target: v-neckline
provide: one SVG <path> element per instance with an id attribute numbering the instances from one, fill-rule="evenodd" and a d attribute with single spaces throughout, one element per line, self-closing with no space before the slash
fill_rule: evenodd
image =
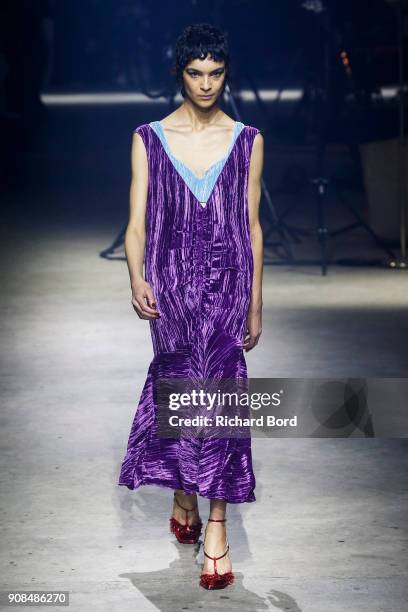
<path id="1" fill-rule="evenodd" d="M 187 171 L 191 173 L 195 180 L 201 181 L 206 179 L 211 170 L 216 166 L 221 164 L 225 160 L 227 160 L 234 146 L 235 142 L 237 138 L 236 134 L 238 127 L 242 122 L 235 121 L 232 137 L 226 155 L 220 159 L 209 166 L 209 167 L 202 176 L 198 176 L 190 167 L 177 157 L 173 153 L 169 145 L 168 140 L 165 134 L 164 129 L 160 121 L 153 122 L 158 126 L 165 144 L 164 148 L 169 158 L 175 161 L 183 166 Z"/>
<path id="2" fill-rule="evenodd" d="M 179 163 L 191 173 L 195 179 L 199 181 L 205 179 L 211 169 L 222 162 L 224 162 L 215 180 L 211 191 L 206 201 L 206 205 L 208 203 L 214 192 L 216 186 L 236 146 L 238 139 L 244 131 L 246 126 L 241 122 L 235 121 L 233 136 L 228 152 L 223 158 L 211 165 L 203 177 L 198 177 L 191 169 L 172 154 L 168 146 L 167 139 L 163 141 L 151 124 L 155 123 L 160 125 L 161 130 L 163 129 L 159 121 L 148 124 L 148 125 L 159 141 L 161 147 L 172 166 L 196 201 L 201 205 L 200 199 L 196 195 L 184 177 L 178 169 L 173 160 Z M 237 126 L 242 124 L 242 127 L 237 136 L 236 134 Z M 164 132 L 162 131 L 162 135 L 164 136 Z"/>

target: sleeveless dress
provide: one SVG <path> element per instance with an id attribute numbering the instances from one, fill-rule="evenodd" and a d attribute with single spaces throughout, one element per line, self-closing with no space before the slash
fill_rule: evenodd
<path id="1" fill-rule="evenodd" d="M 225 157 L 213 164 L 201 178 L 171 153 L 161 123 L 156 121 L 135 128 L 144 143 L 148 160 L 148 190 L 146 211 L 145 279 L 150 284 L 161 317 L 149 321 L 154 357 L 149 366 L 146 379 L 132 425 L 118 483 L 131 489 L 150 484 L 181 490 L 188 495 L 196 493 L 204 498 L 224 500 L 229 503 L 253 502 L 255 483 L 252 461 L 250 437 L 207 439 L 184 437 L 174 439 L 158 437 L 157 410 L 153 395 L 154 381 L 160 378 L 210 378 L 247 379 L 247 367 L 242 346 L 246 330 L 246 320 L 251 296 L 253 265 L 247 197 L 250 157 L 257 128 L 236 122 L 231 144 Z"/>

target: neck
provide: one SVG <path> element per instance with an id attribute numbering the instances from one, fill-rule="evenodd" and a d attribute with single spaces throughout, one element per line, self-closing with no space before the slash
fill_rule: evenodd
<path id="1" fill-rule="evenodd" d="M 179 109 L 185 119 L 192 125 L 193 129 L 201 130 L 200 128 L 216 123 L 223 113 L 217 103 L 216 103 L 207 109 L 203 109 L 196 106 L 189 98 L 185 98 Z"/>

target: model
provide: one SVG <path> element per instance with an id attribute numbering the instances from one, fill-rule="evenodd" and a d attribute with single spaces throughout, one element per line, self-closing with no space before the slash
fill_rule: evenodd
<path id="1" fill-rule="evenodd" d="M 256 345 L 261 334 L 263 245 L 259 216 L 263 159 L 263 137 L 258 129 L 234 120 L 221 110 L 219 102 L 228 79 L 229 57 L 226 35 L 210 24 L 195 24 L 187 27 L 176 41 L 176 75 L 184 101 L 176 110 L 161 120 L 141 125 L 134 131 L 132 147 L 132 179 L 130 193 L 130 215 L 124 241 L 131 286 L 133 307 L 140 318 L 149 321 L 154 353 L 133 422 L 118 484 L 134 489 L 142 485 L 153 484 L 175 490 L 169 528 L 181 543 L 196 543 L 201 533 L 202 525 L 196 495 L 210 499 L 210 511 L 204 539 L 204 562 L 199 583 L 205 588 L 223 588 L 234 581 L 226 531 L 226 503 L 254 502 L 255 478 L 252 467 L 251 438 L 230 438 L 204 439 L 197 437 L 164 438 L 159 436 L 153 392 L 154 382 L 159 379 L 248 379 L 244 353 Z"/>

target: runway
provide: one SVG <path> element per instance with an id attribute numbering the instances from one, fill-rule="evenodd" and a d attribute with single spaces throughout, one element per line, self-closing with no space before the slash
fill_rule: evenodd
<path id="1" fill-rule="evenodd" d="M 364 2 L 311 0 L 295 2 L 58 2 L 39 0 L 32 2 L 5 2 L 2 12 L 4 26 L 0 60 L 1 298 L 0 476 L 1 488 L 0 611 L 10 609 L 10 595 L 61 594 L 73 612 L 408 612 L 408 289 L 405 247 L 407 197 L 406 132 L 408 107 L 405 59 L 408 1 Z M 241 184 L 250 163 L 246 141 L 238 147 L 232 171 L 223 181 L 211 173 L 232 156 L 220 157 L 228 119 L 262 133 L 254 161 L 255 175 L 263 151 L 260 221 L 264 236 L 262 335 L 258 345 L 245 356 L 252 391 L 276 392 L 283 404 L 251 415 L 252 456 L 256 502 L 227 504 L 227 536 L 235 582 L 222 591 L 201 589 L 204 530 L 197 545 L 181 545 L 170 531 L 173 490 L 150 485 L 131 490 L 118 484 L 131 428 L 153 356 L 149 321 L 139 319 L 132 305 L 128 268 L 122 247 L 111 259 L 101 256 L 124 231 L 142 188 L 131 189 L 132 166 L 143 181 L 142 163 L 131 155 L 136 127 L 163 121 L 163 147 L 175 170 L 183 168 L 184 188 L 175 185 L 158 150 L 150 166 L 160 180 L 150 193 L 149 211 L 163 199 L 171 226 L 148 220 L 168 231 L 172 252 L 191 244 L 200 270 L 211 269 L 209 294 L 216 306 L 247 295 L 242 258 L 234 248 L 251 183 L 259 193 L 259 176 Z M 205 321 L 190 352 L 203 371 L 227 358 L 240 366 L 232 342 L 220 348 L 209 321 Z M 205 211 L 199 243 L 190 233 L 190 197 L 175 201 L 186 187 Z M 214 461 L 199 461 L 199 475 L 227 465 L 230 479 L 238 472 L 230 446 Z M 178 334 L 175 315 L 162 336 L 189 338 L 195 319 L 183 326 L 189 333 Z M 190 275 L 184 253 L 162 253 L 170 271 L 179 262 Z M 193 292 L 185 292 L 191 312 L 210 312 Z M 188 280 L 175 275 L 172 287 L 164 282 L 167 303 L 179 303 L 168 293 Z M 198 497 L 200 516 L 205 528 L 210 500 Z M 156 231 L 153 248 L 159 255 L 166 243 Z M 195 473 L 190 451 L 186 472 Z M 213 178 L 214 199 L 205 188 Z M 227 313 L 218 311 L 215 330 Z M 201 346 L 211 347 L 211 364 Z M 34 606 L 59 611 L 62 605 Z M 216 215 L 208 208 L 217 201 Z"/>
<path id="2" fill-rule="evenodd" d="M 380 611 L 403 612 L 407 599 L 407 529 L 408 459 L 406 438 L 253 439 L 253 452 L 257 502 L 228 506 L 228 532 L 236 584 L 227 592 L 205 592 L 197 586 L 203 548 L 178 544 L 168 530 L 172 491 L 148 486 L 132 492 L 116 484 L 127 437 L 152 353 L 148 323 L 139 319 L 131 307 L 126 262 L 108 261 L 97 256 L 118 230 L 112 220 L 80 220 L 66 214 L 19 216 L 15 209 L 1 230 L 3 249 L 2 284 L 2 487 L 2 589 L 69 590 L 71 610 L 126 611 L 221 610 L 284 610 L 308 612 Z M 403 378 L 407 371 L 406 337 L 408 324 L 406 278 L 387 269 L 331 267 L 329 276 L 323 278 L 316 266 L 264 266 L 264 327 L 258 347 L 246 355 L 250 377 L 322 377 Z M 198 500 L 203 521 L 208 515 L 208 499 Z"/>

